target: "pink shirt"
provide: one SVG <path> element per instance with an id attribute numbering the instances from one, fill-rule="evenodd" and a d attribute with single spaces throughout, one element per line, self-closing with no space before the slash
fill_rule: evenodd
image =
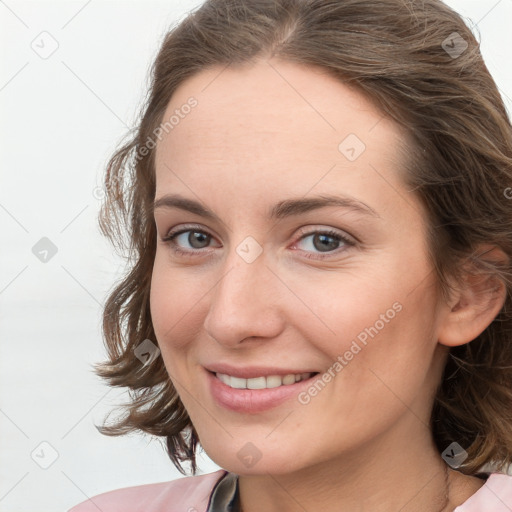
<path id="1" fill-rule="evenodd" d="M 209 474 L 181 478 L 168 482 L 141 485 L 110 491 L 96 496 L 79 504 L 67 512 L 134 512 L 208 512 L 213 491 L 216 485 L 229 473 L 223 469 Z M 455 508 L 454 512 L 512 512 L 512 476 L 499 473 L 491 473 L 486 482 L 480 489 L 461 505 Z"/>

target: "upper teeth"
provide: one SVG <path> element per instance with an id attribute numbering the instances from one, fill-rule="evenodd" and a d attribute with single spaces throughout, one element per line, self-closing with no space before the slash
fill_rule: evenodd
<path id="1" fill-rule="evenodd" d="M 216 373 L 217 378 L 230 387 L 238 389 L 261 389 L 278 387 L 282 385 L 289 385 L 299 381 L 307 379 L 311 377 L 313 373 L 290 374 L 283 376 L 276 375 L 272 376 L 265 376 L 247 379 L 230 376 L 226 374 Z"/>

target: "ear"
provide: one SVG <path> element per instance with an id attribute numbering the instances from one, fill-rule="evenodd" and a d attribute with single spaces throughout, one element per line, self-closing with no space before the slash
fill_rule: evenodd
<path id="1" fill-rule="evenodd" d="M 498 278 L 476 268 L 474 264 L 468 262 L 463 268 L 464 272 L 461 283 L 458 283 L 449 301 L 442 307 L 442 318 L 439 325 L 438 340 L 440 344 L 448 346 L 459 346 L 474 340 L 489 326 L 501 310 L 506 300 L 507 290 L 505 284 Z M 510 258 L 498 247 L 483 244 L 476 249 L 475 254 L 480 255 L 480 259 L 490 263 L 508 264 Z"/>

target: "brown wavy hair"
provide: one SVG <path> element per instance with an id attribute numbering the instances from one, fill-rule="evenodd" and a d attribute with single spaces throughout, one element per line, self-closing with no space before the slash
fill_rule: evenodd
<path id="1" fill-rule="evenodd" d="M 278 57 L 288 62 L 322 67 L 343 83 L 355 87 L 396 123 L 404 127 L 411 136 L 404 179 L 427 209 L 429 257 L 438 278 L 439 288 L 447 298 L 450 277 L 460 277 L 462 262 L 470 261 L 481 270 L 502 280 L 507 290 L 504 307 L 484 332 L 470 343 L 451 348 L 433 405 L 430 427 L 440 453 L 456 440 L 469 454 L 459 471 L 473 476 L 487 463 L 503 469 L 512 463 L 512 270 L 512 128 L 500 94 L 482 58 L 476 37 L 457 13 L 438 0 L 208 0 L 169 30 L 150 69 L 151 82 L 138 125 L 109 159 L 104 182 L 106 195 L 98 218 L 101 231 L 127 260 L 128 265 L 124 277 L 112 287 L 103 311 L 103 334 L 109 360 L 94 366 L 96 373 L 112 386 L 126 387 L 131 400 L 121 406 L 124 414 L 112 424 L 97 427 L 102 434 L 118 436 L 136 430 L 165 438 L 168 455 L 183 475 L 182 462 L 190 463 L 192 474 L 196 474 L 197 433 L 168 375 L 161 357 L 143 366 L 133 351 L 146 338 L 157 344 L 150 313 L 150 285 L 156 246 L 156 232 L 152 207 L 155 196 L 154 140 L 172 94 L 184 80 L 209 67 L 243 64 L 257 58 Z M 494 263 L 474 252 L 480 242 L 497 246 L 510 258 L 507 264 Z"/>

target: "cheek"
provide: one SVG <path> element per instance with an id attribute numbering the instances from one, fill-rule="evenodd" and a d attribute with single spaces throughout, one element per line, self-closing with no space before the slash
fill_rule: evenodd
<path id="1" fill-rule="evenodd" d="M 325 281 L 324 286 L 316 284 L 307 288 L 310 292 L 307 298 L 318 319 L 309 314 L 301 323 L 303 332 L 327 358 L 326 370 L 330 369 L 336 376 L 334 385 L 357 394 L 363 389 L 376 397 L 386 392 L 385 382 L 393 389 L 402 389 L 407 385 L 411 391 L 425 379 L 431 364 L 435 346 L 435 310 L 436 298 L 432 289 L 425 281 L 413 291 L 411 272 L 392 272 L 393 266 L 389 264 L 387 273 L 374 274 L 357 272 L 351 276 L 345 275 L 336 280 Z M 417 269 L 412 269 L 412 275 L 424 275 Z M 350 402 L 342 398 L 346 405 Z"/>
<path id="2" fill-rule="evenodd" d="M 379 337 L 393 325 L 400 321 L 402 306 L 398 299 L 403 295 L 389 277 L 387 283 L 382 274 L 382 266 L 378 270 L 355 268 L 322 275 L 311 278 L 302 276 L 284 276 L 286 281 L 303 304 L 298 303 L 297 298 L 290 296 L 290 303 L 294 306 L 287 309 L 289 322 L 298 328 L 333 361 L 339 356 L 350 350 L 355 340 L 362 347 L 375 337 Z M 353 354 L 359 350 L 355 346 Z"/>
<path id="3" fill-rule="evenodd" d="M 362 425 L 371 418 L 376 410 L 381 411 L 379 421 L 386 423 L 413 408 L 421 416 L 433 384 L 431 372 L 432 360 L 436 345 L 432 325 L 432 314 L 433 310 L 429 308 L 427 294 L 423 289 L 422 300 L 414 300 L 406 296 L 394 303 L 396 308 L 386 309 L 386 302 L 383 309 L 375 311 L 374 319 L 369 317 L 366 325 L 360 324 L 355 335 L 350 336 L 338 345 L 339 351 L 346 349 L 342 356 L 341 368 L 334 380 L 335 409 L 345 414 L 356 424 Z M 378 317 L 384 313 L 383 319 Z"/>
<path id="4" fill-rule="evenodd" d="M 150 302 L 150 308 L 154 331 L 163 353 L 170 350 L 179 350 L 186 346 L 190 337 L 190 326 L 196 324 L 189 319 L 195 314 L 197 309 L 201 307 L 200 297 L 197 297 L 197 292 L 192 282 L 183 278 L 183 273 L 178 270 L 168 268 L 163 256 L 157 252 L 151 281 Z"/>

